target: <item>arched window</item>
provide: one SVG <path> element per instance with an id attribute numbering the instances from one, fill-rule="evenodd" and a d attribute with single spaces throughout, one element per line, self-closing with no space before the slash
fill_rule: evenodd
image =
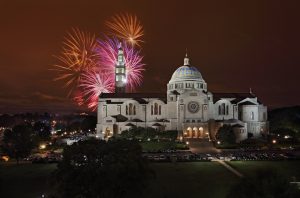
<path id="1" fill-rule="evenodd" d="M 225 115 L 225 103 L 222 103 L 222 109 L 221 107 L 222 111 L 222 113 L 221 111 L 222 115 Z"/>
<path id="2" fill-rule="evenodd" d="M 151 115 L 153 115 L 153 105 L 151 105 Z"/>
<path id="3" fill-rule="evenodd" d="M 128 115 L 128 105 L 126 105 L 126 115 Z"/>
<path id="4" fill-rule="evenodd" d="M 218 106 L 218 112 L 220 116 L 221 114 L 221 105 Z"/>
<path id="5" fill-rule="evenodd" d="M 159 105 L 159 115 L 161 115 L 161 105 Z"/>
<path id="6" fill-rule="evenodd" d="M 136 115 L 136 106 L 134 104 L 133 109 L 133 115 Z"/>
<path id="7" fill-rule="evenodd" d="M 251 112 L 251 120 L 254 120 L 254 112 Z"/>
<path id="8" fill-rule="evenodd" d="M 226 105 L 226 115 L 229 115 L 229 107 L 230 106 Z"/>
<path id="9" fill-rule="evenodd" d="M 156 102 L 154 105 L 154 115 L 158 115 L 158 104 Z"/>
<path id="10" fill-rule="evenodd" d="M 133 104 L 131 102 L 129 105 L 129 115 L 133 115 Z"/>

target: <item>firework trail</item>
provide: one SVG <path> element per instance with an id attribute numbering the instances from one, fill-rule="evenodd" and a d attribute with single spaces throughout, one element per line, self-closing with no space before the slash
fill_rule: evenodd
<path id="1" fill-rule="evenodd" d="M 58 71 L 58 76 L 53 80 L 62 80 L 65 82 L 65 86 L 70 88 L 69 96 L 78 85 L 84 72 L 89 71 L 97 67 L 96 54 L 95 50 L 97 45 L 95 36 L 87 32 L 80 31 L 79 29 L 72 29 L 72 31 L 68 33 L 63 44 L 63 48 L 61 54 L 58 56 L 54 56 L 58 59 L 59 63 L 54 65 L 54 67 L 52 70 Z"/>
<path id="2" fill-rule="evenodd" d="M 109 30 L 108 29 L 108 34 L 112 36 L 115 36 L 120 39 L 125 40 L 132 45 L 135 45 L 140 46 L 140 42 L 141 44 L 143 42 L 142 37 L 144 33 L 143 27 L 137 17 L 138 16 L 127 14 L 129 13 L 124 13 L 126 14 L 121 14 L 113 16 L 112 18 L 105 23 Z"/>
<path id="3" fill-rule="evenodd" d="M 113 79 L 108 75 L 102 72 L 96 71 L 90 71 L 92 72 L 87 72 L 82 75 L 82 79 L 81 79 L 79 87 L 81 88 L 81 95 L 77 96 L 78 97 L 74 99 L 80 102 L 84 101 L 82 99 L 84 98 L 89 109 L 95 110 L 97 106 L 98 102 L 99 95 L 102 93 L 109 93 L 113 92 L 114 88 L 114 79 Z"/>
<path id="4" fill-rule="evenodd" d="M 125 42 L 122 46 L 124 53 L 125 63 L 126 67 L 127 87 L 131 91 L 136 89 L 136 87 L 140 85 L 142 81 L 142 77 L 143 77 L 142 73 L 145 69 L 144 68 L 145 64 L 142 63 L 143 58 L 140 54 L 140 50 L 136 50 L 133 46 L 129 45 Z M 97 50 L 99 61 L 99 65 L 101 65 L 103 71 L 109 75 L 114 81 L 115 75 L 115 67 L 117 60 L 118 48 L 120 44 L 119 40 L 115 38 L 111 39 L 107 37 L 103 40 L 98 40 L 98 45 Z"/>

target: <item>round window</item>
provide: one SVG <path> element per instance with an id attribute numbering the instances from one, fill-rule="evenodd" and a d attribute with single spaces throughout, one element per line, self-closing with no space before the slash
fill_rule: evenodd
<path id="1" fill-rule="evenodd" d="M 199 110 L 199 103 L 194 101 L 192 101 L 188 103 L 188 108 L 189 112 L 194 113 L 198 112 Z"/>

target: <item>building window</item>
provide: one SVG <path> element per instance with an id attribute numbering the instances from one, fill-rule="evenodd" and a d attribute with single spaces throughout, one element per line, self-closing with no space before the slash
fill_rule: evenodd
<path id="1" fill-rule="evenodd" d="M 128 105 L 126 105 L 126 115 L 128 115 Z"/>
<path id="2" fill-rule="evenodd" d="M 131 102 L 129 105 L 129 115 L 133 115 L 133 104 Z"/>
<path id="3" fill-rule="evenodd" d="M 219 105 L 219 115 L 228 115 L 227 110 L 228 112 L 228 104 L 226 107 L 225 103 L 221 103 L 223 104 Z"/>
<path id="4" fill-rule="evenodd" d="M 226 115 L 229 115 L 229 107 L 230 106 L 226 105 Z"/>
<path id="5" fill-rule="evenodd" d="M 136 115 L 136 106 L 134 104 L 133 109 L 133 115 Z"/>
<path id="6" fill-rule="evenodd" d="M 154 115 L 158 115 L 158 104 L 156 102 L 154 105 Z"/>
<path id="7" fill-rule="evenodd" d="M 159 115 L 161 115 L 161 105 L 159 105 Z"/>
<path id="8" fill-rule="evenodd" d="M 254 112 L 251 112 L 251 120 L 254 120 Z"/>
<path id="9" fill-rule="evenodd" d="M 151 105 L 151 115 L 153 115 L 153 105 Z"/>

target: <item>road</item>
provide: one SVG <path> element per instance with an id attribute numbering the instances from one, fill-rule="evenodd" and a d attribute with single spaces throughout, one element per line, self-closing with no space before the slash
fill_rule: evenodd
<path id="1" fill-rule="evenodd" d="M 209 142 L 208 139 L 189 139 L 185 141 L 188 141 L 189 143 L 190 151 L 194 153 L 220 153 L 223 152 L 219 149 L 217 149 L 213 146 L 212 142 Z"/>

